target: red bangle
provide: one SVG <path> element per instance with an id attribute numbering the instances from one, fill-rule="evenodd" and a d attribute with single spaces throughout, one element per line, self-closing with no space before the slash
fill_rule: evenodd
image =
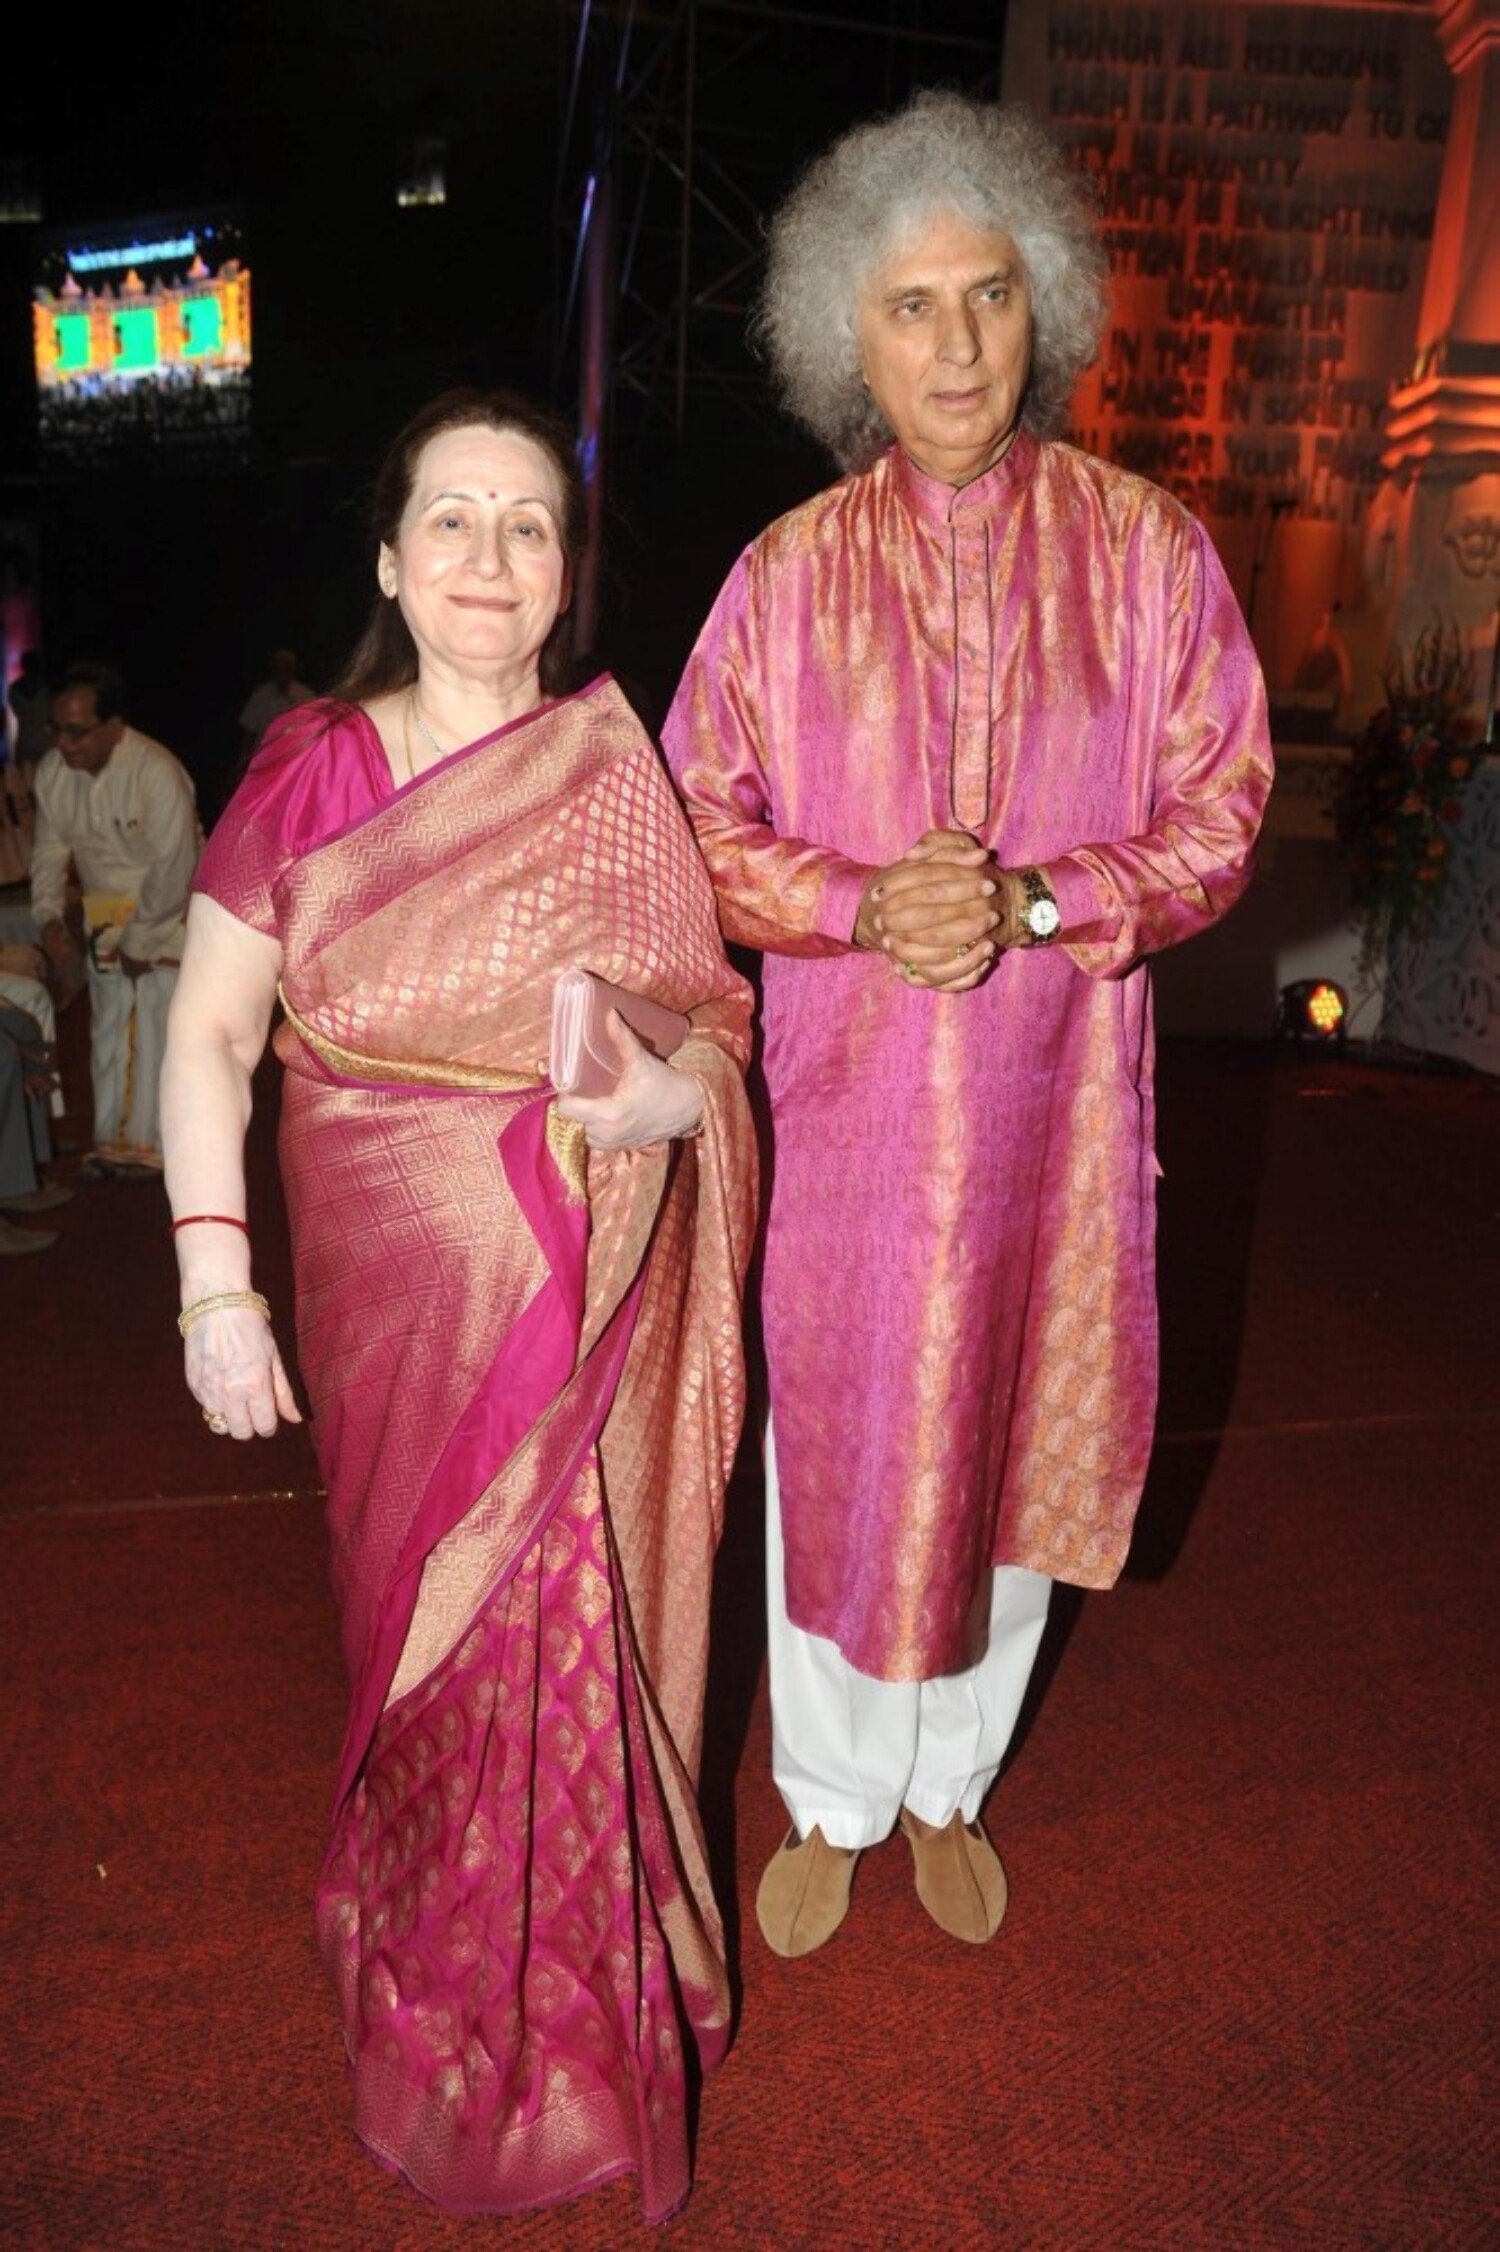
<path id="1" fill-rule="evenodd" d="M 228 1215 L 209 1213 L 202 1213 L 185 1216 L 172 1222 L 170 1231 L 174 1234 L 181 1229 L 192 1225 L 209 1223 L 228 1225 L 238 1229 L 248 1236 L 249 1232 L 248 1225 L 244 1220 Z"/>

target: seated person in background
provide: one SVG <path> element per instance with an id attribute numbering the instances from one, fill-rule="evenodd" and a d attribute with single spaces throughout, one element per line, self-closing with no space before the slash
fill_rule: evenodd
<path id="1" fill-rule="evenodd" d="M 65 1107 L 56 1055 L 56 1003 L 48 978 L 48 964 L 41 945 L 7 936 L 7 927 L 16 928 L 10 916 L 23 917 L 27 928 L 34 929 L 28 909 L 11 911 L 0 910 L 0 1005 L 8 1005 L 35 1022 L 29 1038 L 42 1055 L 48 1088 L 44 1103 L 43 1131 L 47 1120 L 62 1119 Z M 42 1148 L 37 1154 L 44 1160 L 49 1152 Z"/>
<path id="2" fill-rule="evenodd" d="M 30 783 L 4 745 L 0 745 L 0 890 L 25 883 L 29 875 L 33 821 L 33 802 Z"/>
<path id="3" fill-rule="evenodd" d="M 41 652 L 34 647 L 20 653 L 17 672 L 8 689 L 7 700 L 15 728 L 11 756 L 22 778 L 29 785 L 35 768 L 49 747 L 48 727 L 49 696 Z"/>
<path id="4" fill-rule="evenodd" d="M 271 650 L 269 657 L 269 676 L 251 692 L 239 716 L 241 765 L 249 759 L 268 726 L 276 719 L 313 699 L 315 691 L 297 678 L 297 656 L 294 650 L 284 647 Z"/>
<path id="5" fill-rule="evenodd" d="M 0 887 L 24 883 L 29 873 L 34 812 L 34 779 L 36 766 L 47 747 L 48 696 L 40 653 L 34 647 L 21 652 L 17 672 L 6 693 L 11 725 L 0 740 Z"/>
<path id="6" fill-rule="evenodd" d="M 0 996 L 0 1257 L 40 1252 L 58 1241 L 54 1232 L 17 1226 L 14 1216 L 26 1217 L 68 1203 L 75 1192 L 68 1187 L 43 1183 L 38 1170 L 51 1154 L 46 1106 L 56 1087 L 55 1056 L 37 1018 Z"/>
<path id="7" fill-rule="evenodd" d="M 124 681 L 112 665 L 81 662 L 64 672 L 53 694 L 49 727 L 54 746 L 38 766 L 31 880 L 32 911 L 44 950 L 61 980 L 76 974 L 76 953 L 65 918 L 69 861 L 82 889 L 91 1031 L 94 1155 L 86 1169 L 127 1178 L 156 1178 L 160 1175 L 159 1081 L 169 1005 L 181 958 L 187 897 L 201 844 L 193 782 L 170 751 L 126 722 Z"/>
<path id="8" fill-rule="evenodd" d="M 730 1994 L 695 1799 L 712 1560 L 744 1402 L 738 1297 L 753 1224 L 753 1137 L 743 1088 L 752 996 L 723 956 L 710 885 L 655 749 L 609 678 L 567 697 L 565 611 L 584 513 L 568 430 L 509 393 L 457 392 L 432 401 L 395 439 L 373 488 L 380 599 L 335 694 L 277 722 L 213 833 L 199 876 L 169 1044 L 164 1101 L 189 1385 L 213 1430 L 244 1440 L 298 1414 L 263 1302 L 252 1290 L 242 1151 L 252 1080 L 280 996 L 281 1156 L 297 1276 L 298 1359 L 312 1402 L 352 1688 L 319 1910 L 322 1952 L 341 1999 L 358 2131 L 375 2155 L 454 2211 L 521 2211 L 635 2170 L 648 2218 L 664 2219 L 689 2189 L 683 2018 L 709 2064 L 727 2040 Z M 557 1101 L 544 1065 L 556 973 L 572 964 L 691 1016 L 691 1034 L 669 1063 L 618 1030 L 623 1075 L 612 1095 Z"/>

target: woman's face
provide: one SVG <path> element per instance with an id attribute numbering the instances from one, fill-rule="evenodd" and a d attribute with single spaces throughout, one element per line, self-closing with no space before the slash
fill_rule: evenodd
<path id="1" fill-rule="evenodd" d="M 904 451 L 923 471 L 957 487 L 985 473 L 1004 453 L 1018 423 L 1030 364 L 1032 324 L 1029 284 L 1017 247 L 1009 235 L 980 228 L 951 210 L 929 221 L 876 268 L 859 299 L 857 332 L 865 382 Z"/>
<path id="2" fill-rule="evenodd" d="M 562 502 L 556 474 L 545 452 L 522 433 L 473 426 L 438 433 L 421 450 L 396 542 L 380 550 L 378 574 L 382 592 L 397 599 L 424 665 L 509 685 L 536 671 L 538 657 L 571 590 L 561 539 Z"/>

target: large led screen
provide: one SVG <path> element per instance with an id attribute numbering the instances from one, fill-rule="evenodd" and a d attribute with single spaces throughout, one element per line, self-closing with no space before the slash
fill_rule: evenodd
<path id="1" fill-rule="evenodd" d="M 39 253 L 33 300 L 33 345 L 43 463 L 59 470 L 133 458 L 186 467 L 243 464 L 250 448 L 251 280 L 242 227 L 231 215 L 221 214 L 148 219 L 48 231 Z"/>

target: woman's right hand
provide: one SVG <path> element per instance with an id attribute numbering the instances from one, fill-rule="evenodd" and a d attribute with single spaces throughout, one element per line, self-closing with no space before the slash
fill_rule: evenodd
<path id="1" fill-rule="evenodd" d="M 228 1429 L 222 1434 L 243 1440 L 275 1433 L 279 1418 L 292 1423 L 303 1422 L 268 1321 L 252 1308 L 223 1308 L 199 1317 L 184 1342 L 187 1385 L 207 1418 L 222 1417 Z"/>
<path id="2" fill-rule="evenodd" d="M 702 1086 L 696 1078 L 653 1055 L 615 1009 L 609 1009 L 605 1025 L 623 1069 L 612 1093 L 587 1099 L 576 1095 L 557 1099 L 557 1114 L 584 1126 L 590 1146 L 602 1150 L 632 1149 L 697 1133 L 705 1110 Z"/>

